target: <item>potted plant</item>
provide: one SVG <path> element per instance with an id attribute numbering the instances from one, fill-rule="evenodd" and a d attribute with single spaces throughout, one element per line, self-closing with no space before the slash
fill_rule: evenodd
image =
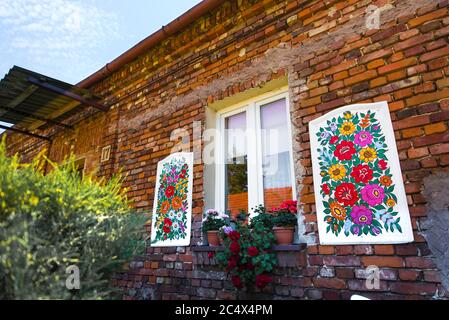
<path id="1" fill-rule="evenodd" d="M 203 220 L 202 229 L 207 235 L 208 242 L 210 246 L 220 246 L 219 230 L 223 227 L 229 225 L 229 216 L 225 214 L 222 214 L 215 210 L 211 209 L 206 212 L 206 216 Z"/>
<path id="2" fill-rule="evenodd" d="M 293 243 L 295 227 L 297 224 L 297 201 L 289 200 L 283 202 L 279 208 L 273 209 L 273 229 L 276 239 L 277 243 L 280 245 L 288 245 Z"/>

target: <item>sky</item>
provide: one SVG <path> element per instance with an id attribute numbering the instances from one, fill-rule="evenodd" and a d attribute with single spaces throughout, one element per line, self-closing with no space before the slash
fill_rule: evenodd
<path id="1" fill-rule="evenodd" d="M 23 67 L 73 84 L 77 83 L 93 73 L 140 41 L 170 22 L 202 0 L 165 0 L 161 1 L 149 0 L 0 0 L 0 80 L 15 65 Z"/>

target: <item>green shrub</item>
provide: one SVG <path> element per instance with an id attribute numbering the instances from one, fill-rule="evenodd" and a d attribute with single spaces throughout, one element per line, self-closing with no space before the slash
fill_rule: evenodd
<path id="1" fill-rule="evenodd" d="M 143 253 L 146 243 L 143 224 L 146 216 L 133 213 L 125 197 L 121 192 L 121 179 L 116 177 L 107 182 L 96 181 L 89 177 L 81 178 L 78 174 L 73 160 L 63 167 L 59 167 L 39 156 L 30 164 L 20 164 L 17 157 L 6 157 L 4 140 L 0 145 L 0 299 L 101 299 L 119 297 L 111 282 L 112 276 L 134 255 Z M 78 266 L 80 273 L 80 290 L 70 290 L 66 289 L 67 269 L 71 265 Z M 45 165 L 53 166 L 51 172 L 45 176 L 42 172 Z"/>

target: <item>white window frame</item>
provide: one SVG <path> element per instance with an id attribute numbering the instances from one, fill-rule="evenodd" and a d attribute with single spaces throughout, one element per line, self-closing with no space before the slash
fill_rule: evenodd
<path id="1" fill-rule="evenodd" d="M 246 123 L 248 131 L 255 130 L 256 135 L 247 135 L 248 171 L 248 206 L 250 217 L 254 217 L 254 213 L 251 209 L 259 205 L 264 203 L 263 169 L 262 166 L 262 143 L 260 111 L 261 106 L 281 99 L 285 99 L 286 103 L 287 124 L 291 139 L 289 144 L 290 148 L 291 181 L 292 183 L 292 199 L 297 200 L 295 171 L 294 168 L 292 124 L 291 122 L 288 86 L 281 89 L 260 95 L 254 98 L 246 100 L 232 106 L 223 109 L 217 112 L 216 116 L 216 127 L 219 133 L 219 138 L 217 139 L 215 173 L 216 180 L 215 189 L 215 208 L 222 212 L 226 210 L 225 205 L 226 201 L 225 196 L 225 148 L 226 144 L 225 125 L 225 119 L 230 116 L 246 111 Z M 256 169 L 251 170 L 251 164 L 257 164 Z"/>

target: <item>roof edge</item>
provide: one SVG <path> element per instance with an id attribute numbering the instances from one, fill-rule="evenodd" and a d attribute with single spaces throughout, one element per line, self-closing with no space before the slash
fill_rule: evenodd
<path id="1" fill-rule="evenodd" d="M 224 3 L 227 0 L 204 0 L 177 18 L 172 21 L 167 25 L 162 27 L 158 30 L 128 50 L 112 61 L 108 63 L 103 67 L 77 84 L 77 86 L 86 89 L 97 83 L 117 71 L 122 67 L 133 60 L 172 35 L 182 30 L 200 17 Z"/>

